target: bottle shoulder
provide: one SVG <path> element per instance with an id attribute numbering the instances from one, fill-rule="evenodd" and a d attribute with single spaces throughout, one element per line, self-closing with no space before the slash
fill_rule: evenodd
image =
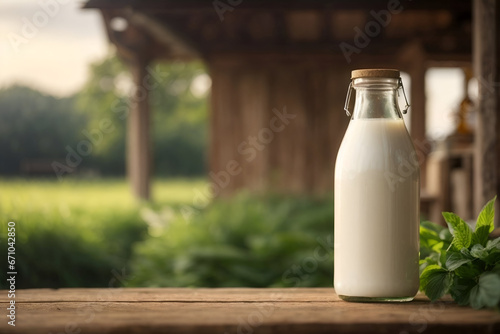
<path id="1" fill-rule="evenodd" d="M 387 170 L 389 171 L 398 170 L 401 163 L 411 162 L 418 171 L 418 163 L 412 163 L 416 158 L 416 151 L 410 136 L 402 120 L 368 119 L 351 120 L 341 145 L 336 160 L 336 169 L 355 170 L 359 171 L 364 170 Z"/>

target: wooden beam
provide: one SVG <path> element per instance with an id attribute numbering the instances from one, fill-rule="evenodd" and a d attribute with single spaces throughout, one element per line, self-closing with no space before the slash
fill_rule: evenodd
<path id="1" fill-rule="evenodd" d="M 149 98 L 149 92 L 144 85 L 144 79 L 147 74 L 146 69 L 149 62 L 138 60 L 130 64 L 130 68 L 135 86 L 135 92 L 132 98 L 131 109 L 128 117 L 127 140 L 127 171 L 129 179 L 131 183 L 133 193 L 137 198 L 146 200 L 150 199 L 151 152 L 150 141 L 150 121 Z"/>
<path id="2" fill-rule="evenodd" d="M 190 39 L 169 26 L 167 22 L 158 20 L 149 15 L 127 8 L 125 11 L 127 20 L 133 25 L 142 30 L 148 32 L 150 36 L 160 43 L 165 46 L 174 57 L 178 57 L 195 59 L 200 57 L 200 53 L 195 46 L 195 43 L 191 42 Z"/>
<path id="3" fill-rule="evenodd" d="M 332 36 L 327 13 L 340 12 L 329 8 L 316 9 L 318 15 L 324 15 L 321 19 L 322 32 L 317 40 L 294 40 L 287 35 L 286 17 L 301 10 L 291 11 L 289 7 L 266 11 L 266 13 L 273 13 L 276 26 L 267 38 L 248 38 L 250 28 L 235 29 L 230 20 L 220 21 L 213 8 L 208 12 L 202 10 L 180 11 L 161 10 L 162 6 L 169 9 L 183 4 L 162 3 L 150 3 L 150 7 L 141 2 L 130 6 L 118 6 L 114 9 L 102 9 L 103 13 L 108 13 L 108 22 L 112 17 L 121 16 L 127 19 L 132 27 L 140 33 L 108 32 L 109 39 L 126 50 L 133 48 L 146 52 L 152 47 L 146 47 L 138 42 L 148 42 L 162 47 L 153 54 L 155 58 L 176 58 L 181 59 L 206 58 L 209 53 L 240 53 L 244 54 L 259 53 L 295 53 L 307 55 L 314 53 L 342 53 L 338 45 L 344 42 L 353 43 L 354 32 L 346 37 Z M 401 46 L 412 40 L 418 39 L 427 54 L 433 54 L 444 59 L 467 60 L 471 53 L 470 32 L 463 27 L 470 21 L 470 16 L 450 13 L 453 20 L 460 20 L 461 24 L 450 23 L 445 27 L 435 24 L 438 29 L 417 31 L 409 30 L 404 34 L 387 34 L 389 30 L 385 30 L 364 49 L 363 54 L 380 54 L 391 55 L 401 50 Z M 251 13 L 241 11 L 239 6 L 231 12 L 231 18 L 238 21 L 241 26 L 251 26 L 251 22 L 262 14 L 263 10 L 255 10 Z M 404 22 L 392 23 L 393 30 L 400 26 L 404 28 Z M 411 17 L 413 12 L 408 8 L 404 15 Z M 238 38 L 230 37 L 228 31 L 235 33 Z M 144 38 L 131 40 L 142 33 Z M 415 13 L 419 18 L 426 13 Z M 428 15 L 435 13 L 429 10 Z M 368 21 L 374 18 L 367 16 Z M 211 34 L 206 31 L 216 31 Z"/>
<path id="4" fill-rule="evenodd" d="M 336 10 L 350 10 L 363 9 L 368 10 L 386 9 L 388 5 L 388 0 L 358 0 L 354 1 L 344 0 L 248 0 L 244 1 L 223 1 L 223 3 L 240 10 L 244 10 L 249 9 L 253 10 L 288 9 L 319 9 L 330 8 Z M 119 8 L 130 7 L 136 9 L 144 9 L 152 11 L 156 13 L 160 11 L 168 12 L 200 10 L 210 11 L 215 13 L 214 1 L 200 0 L 143 0 L 139 1 L 135 0 L 88 0 L 83 6 L 83 8 Z M 428 9 L 435 10 L 443 9 L 460 12 L 470 10 L 470 0 L 466 1 L 446 0 L 437 1 L 433 0 L 410 1 L 400 1 L 405 8 L 415 10 L 424 10 Z"/>
<path id="5" fill-rule="evenodd" d="M 498 82 L 500 78 L 499 67 L 499 41 L 500 27 L 498 2 L 486 0 L 474 0 L 473 5 L 473 58 L 474 72 L 479 84 L 479 95 L 476 112 L 477 125 L 475 135 L 474 207 L 477 213 L 485 203 L 495 195 L 500 193 L 499 171 L 500 163 L 500 137 L 499 124 L 500 120 L 498 108 L 500 107 Z M 497 201 L 497 211 L 499 207 L 500 201 Z M 497 222 L 498 227 L 498 214 Z"/>
<path id="6" fill-rule="evenodd" d="M 106 33 L 110 42 L 112 42 L 116 47 L 118 56 L 124 61 L 128 63 L 133 62 L 137 59 L 154 59 L 164 54 L 167 54 L 167 49 L 152 38 L 152 36 L 142 29 L 128 22 L 127 25 L 123 31 L 116 31 L 111 26 L 112 19 L 119 17 L 125 19 L 127 15 L 124 10 L 112 10 L 102 9 L 101 12 Z"/>

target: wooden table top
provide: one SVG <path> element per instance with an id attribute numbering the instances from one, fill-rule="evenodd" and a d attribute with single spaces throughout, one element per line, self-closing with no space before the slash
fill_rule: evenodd
<path id="1" fill-rule="evenodd" d="M 238 333 L 397 333 L 500 333 L 500 312 L 489 310 L 476 310 L 466 307 L 461 307 L 448 300 L 432 303 L 424 296 L 418 295 L 414 301 L 409 303 L 349 303 L 340 300 L 332 288 L 310 288 L 266 289 L 239 288 L 221 289 L 156 288 L 112 288 L 106 289 L 36 289 L 16 291 L 16 327 L 8 326 L 7 309 L 9 301 L 6 290 L 0 291 L 0 308 L 3 314 L 0 318 L 0 333 L 41 333 L 46 334 L 75 333 L 216 333 L 221 334 Z"/>

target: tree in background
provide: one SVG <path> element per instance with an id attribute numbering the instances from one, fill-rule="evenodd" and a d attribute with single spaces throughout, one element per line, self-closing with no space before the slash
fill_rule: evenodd
<path id="1" fill-rule="evenodd" d="M 159 64 L 152 66 L 155 70 L 166 74 L 150 92 L 150 103 L 152 119 L 152 139 L 155 171 L 155 175 L 182 176 L 202 175 L 206 169 L 207 116 L 206 93 L 199 87 L 207 77 L 201 64 L 197 63 L 186 64 L 174 62 Z M 98 128 L 102 119 L 111 119 L 114 131 L 103 136 L 102 144 L 96 145 L 94 156 L 105 163 L 100 166 L 105 173 L 124 173 L 125 159 L 125 147 L 126 115 L 134 88 L 127 67 L 114 55 L 92 66 L 90 79 L 78 95 L 77 106 L 80 111 L 91 115 L 90 128 Z"/>
<path id="2" fill-rule="evenodd" d="M 34 160 L 44 160 L 49 161 L 62 158 L 66 155 L 65 145 L 73 145 L 77 142 L 79 129 L 87 123 L 87 118 L 82 114 L 76 113 L 73 107 L 76 97 L 58 98 L 42 93 L 27 87 L 17 86 L 12 86 L 0 91 L 0 174 L 18 174 L 22 164 Z"/>
<path id="3" fill-rule="evenodd" d="M 114 54 L 96 63 L 91 66 L 89 79 L 80 92 L 73 96 L 59 99 L 26 87 L 15 86 L 0 90 L 0 174 L 19 174 L 22 161 L 45 160 L 63 160 L 70 150 L 76 150 L 78 144 L 83 140 L 93 139 L 92 151 L 83 158 L 77 168 L 93 168 L 106 175 L 123 175 L 125 171 L 125 144 L 126 116 L 133 90 L 131 78 L 126 66 Z M 152 140 L 154 156 L 154 174 L 164 176 L 184 176 L 203 175 L 206 169 L 207 115 L 206 97 L 209 81 L 202 65 L 198 63 L 184 64 L 175 62 L 154 65 L 155 69 L 165 74 L 161 82 L 150 92 L 152 121 Z M 103 120 L 109 120 L 112 131 L 95 135 Z"/>

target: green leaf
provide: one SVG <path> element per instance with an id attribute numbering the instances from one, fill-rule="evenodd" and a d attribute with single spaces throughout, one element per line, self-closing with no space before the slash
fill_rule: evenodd
<path id="1" fill-rule="evenodd" d="M 476 228 L 472 235 L 472 244 L 479 244 L 484 246 L 486 243 L 488 239 L 489 231 L 489 226 L 483 226 L 477 227 L 477 225 L 476 224 Z"/>
<path id="2" fill-rule="evenodd" d="M 487 249 L 480 244 L 476 244 L 471 248 L 470 253 L 473 257 L 478 258 L 483 260 L 484 259 L 488 256 L 489 253 Z"/>
<path id="3" fill-rule="evenodd" d="M 490 250 L 488 256 L 486 256 L 483 260 L 486 264 L 491 265 L 495 265 L 499 263 L 500 263 L 500 249 L 495 249 L 497 248 Z"/>
<path id="4" fill-rule="evenodd" d="M 486 245 L 486 249 L 490 250 L 495 249 L 495 248 L 500 250 L 500 237 L 497 238 L 492 240 L 488 240 L 487 244 Z"/>
<path id="5" fill-rule="evenodd" d="M 439 253 L 438 262 L 438 264 L 442 267 L 446 266 L 447 251 L 444 250 Z"/>
<path id="6" fill-rule="evenodd" d="M 476 281 L 472 279 L 463 278 L 455 276 L 453 280 L 453 284 L 450 288 L 450 294 L 455 301 L 460 305 L 468 305 L 470 301 L 470 292 L 472 288 L 476 285 Z"/>
<path id="7" fill-rule="evenodd" d="M 449 244 L 450 243 L 452 242 L 453 237 L 449 229 L 447 228 L 445 229 L 443 229 L 439 234 L 440 239 L 444 241 Z"/>
<path id="8" fill-rule="evenodd" d="M 495 212 L 494 205 L 496 198 L 496 196 L 486 204 L 481 211 L 478 216 L 476 225 L 475 230 L 473 234 L 473 243 L 480 244 L 484 246 L 488 240 L 488 236 L 494 228 L 494 218 Z"/>
<path id="9" fill-rule="evenodd" d="M 492 265 L 497 264 L 500 260 L 500 238 L 495 239 L 487 241 L 486 248 L 479 244 L 474 245 L 471 250 L 471 254 L 475 257 L 480 259 L 486 263 Z M 472 254 L 473 250 L 475 254 Z"/>
<path id="10" fill-rule="evenodd" d="M 483 208 L 480 213 L 477 219 L 476 227 L 476 231 L 479 227 L 484 226 L 488 226 L 489 228 L 489 233 L 493 232 L 494 226 L 494 220 L 495 210 L 494 206 L 496 198 L 496 196 L 488 202 Z"/>
<path id="11" fill-rule="evenodd" d="M 467 256 L 459 252 L 449 252 L 447 256 L 446 263 L 446 268 L 451 271 L 453 271 L 463 265 L 471 262 L 472 260 Z"/>
<path id="12" fill-rule="evenodd" d="M 495 274 L 500 275 L 500 263 L 498 264 L 494 267 L 491 270 L 492 273 L 497 273 Z"/>
<path id="13" fill-rule="evenodd" d="M 442 231 L 447 229 L 444 226 L 434 223 L 430 221 L 421 221 L 420 226 L 421 226 L 428 230 L 435 232 L 436 236 L 437 235 Z"/>
<path id="14" fill-rule="evenodd" d="M 425 227 L 421 226 L 420 229 L 420 235 L 421 235 L 423 240 L 422 240 L 428 247 L 432 247 L 433 245 L 442 241 L 437 233 L 431 230 L 426 229 Z"/>
<path id="15" fill-rule="evenodd" d="M 465 264 L 455 269 L 454 273 L 460 277 L 465 278 L 472 278 L 476 279 L 484 270 L 484 262 L 480 261 L 473 261 L 478 259 L 473 257 L 470 252 L 467 248 L 463 248 L 459 251 L 464 257 L 469 259 L 472 261 Z"/>
<path id="16" fill-rule="evenodd" d="M 477 264 L 473 262 L 472 262 L 461 266 L 454 271 L 455 276 L 466 279 L 477 279 L 477 278 L 480 274 L 484 272 L 484 268 L 481 264 Z"/>
<path id="17" fill-rule="evenodd" d="M 500 300 L 500 277 L 498 274 L 491 272 L 486 272 L 481 275 L 479 279 L 478 284 L 471 289 L 470 294 L 470 303 L 473 308 L 479 309 L 485 306 L 489 307 L 493 307 L 499 304 Z"/>
<path id="18" fill-rule="evenodd" d="M 472 254 L 471 256 L 470 252 L 468 248 L 462 248 L 461 250 L 460 248 L 460 253 L 461 253 L 466 256 L 472 259 L 473 259 Z"/>
<path id="19" fill-rule="evenodd" d="M 442 214 L 446 222 L 450 225 L 453 230 L 452 234 L 454 236 L 452 244 L 457 251 L 463 248 L 467 248 L 470 246 L 472 239 L 472 231 L 468 224 L 464 221 L 457 215 L 453 213 L 449 212 L 443 212 Z"/>
<path id="20" fill-rule="evenodd" d="M 432 302 L 440 298 L 446 293 L 448 292 L 450 287 L 452 283 L 452 274 L 446 270 L 437 265 L 430 265 L 425 268 L 420 277 L 420 288 L 427 296 Z"/>
<path id="21" fill-rule="evenodd" d="M 424 259 L 419 260 L 419 274 L 421 275 L 423 271 L 427 266 L 432 265 L 437 265 L 438 263 L 438 261 L 435 255 L 437 255 L 438 254 L 434 253 Z"/>

